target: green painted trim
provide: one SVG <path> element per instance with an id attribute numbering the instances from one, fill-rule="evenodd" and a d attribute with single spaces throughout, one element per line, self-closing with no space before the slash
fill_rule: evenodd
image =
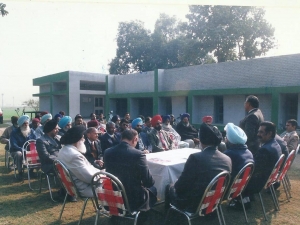
<path id="1" fill-rule="evenodd" d="M 33 79 L 33 86 L 40 86 L 44 84 L 49 84 L 54 82 L 66 80 L 67 81 L 69 77 L 69 71 L 64 71 L 64 72 L 48 75 L 42 77 L 36 78 Z"/>
<path id="2" fill-rule="evenodd" d="M 158 113 L 158 94 L 157 96 L 158 90 L 158 69 L 155 69 L 154 72 L 154 92 L 152 93 L 150 93 L 148 94 L 152 95 L 153 101 L 153 115 L 157 115 Z"/>

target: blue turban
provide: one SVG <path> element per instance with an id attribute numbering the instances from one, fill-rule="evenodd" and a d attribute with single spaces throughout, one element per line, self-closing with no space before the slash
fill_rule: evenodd
<path id="1" fill-rule="evenodd" d="M 190 114 L 186 113 L 182 113 L 184 114 L 181 114 L 181 120 L 183 120 L 183 118 L 187 117 L 189 119 L 190 118 Z"/>
<path id="2" fill-rule="evenodd" d="M 41 119 L 41 123 L 44 124 L 49 118 L 51 120 L 52 119 L 52 115 L 49 113 L 44 115 L 43 115 Z"/>
<path id="3" fill-rule="evenodd" d="M 162 116 L 162 121 L 163 123 L 167 121 L 165 120 L 170 120 L 170 116 L 168 115 L 164 115 L 166 116 Z"/>
<path id="4" fill-rule="evenodd" d="M 133 120 L 131 126 L 132 124 L 132 128 L 136 128 L 137 125 L 143 125 L 143 122 L 141 118 L 139 117 Z"/>
<path id="5" fill-rule="evenodd" d="M 25 122 L 29 122 L 29 116 L 28 115 L 24 115 L 20 117 L 17 121 L 18 126 L 21 127 Z"/>
<path id="6" fill-rule="evenodd" d="M 224 130 L 226 130 L 226 136 L 229 142 L 233 144 L 245 144 L 247 140 L 247 137 L 245 133 L 241 128 L 237 126 L 232 123 L 228 123 L 225 127 Z"/>
<path id="7" fill-rule="evenodd" d="M 60 114 L 56 114 L 54 117 L 54 119 L 57 119 L 59 117 L 60 118 L 64 117 Z"/>
<path id="8" fill-rule="evenodd" d="M 61 118 L 58 124 L 60 126 L 58 127 L 64 128 L 68 123 L 72 123 L 72 118 L 69 116 L 65 116 Z"/>

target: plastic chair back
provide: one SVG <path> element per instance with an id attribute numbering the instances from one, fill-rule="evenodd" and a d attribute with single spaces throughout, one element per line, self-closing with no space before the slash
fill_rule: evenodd
<path id="1" fill-rule="evenodd" d="M 36 149 L 36 140 L 35 140 L 32 139 L 25 142 L 22 149 L 23 149 L 23 163 L 29 166 L 31 166 L 40 165 L 40 161 L 38 153 Z"/>
<path id="2" fill-rule="evenodd" d="M 69 171 L 63 164 L 63 163 L 58 160 L 55 160 L 54 162 L 54 166 L 56 173 L 59 178 L 59 179 L 64 187 L 68 195 L 72 196 L 76 196 L 77 198 L 77 190 L 75 185 L 74 184 Z"/>
<path id="3" fill-rule="evenodd" d="M 230 180 L 230 173 L 227 171 L 223 171 L 214 177 L 213 179 L 208 185 L 204 193 L 197 210 L 195 214 L 199 214 L 199 216 L 203 216 L 211 213 L 217 208 L 219 204 L 222 200 L 224 196 Z"/>
<path id="4" fill-rule="evenodd" d="M 273 183 L 275 182 L 278 177 L 278 174 L 282 164 L 284 161 L 285 156 L 282 154 L 276 163 L 266 183 L 264 187 L 264 189 L 265 189 L 269 188 L 272 184 Z"/>
<path id="5" fill-rule="evenodd" d="M 247 163 L 239 172 L 235 177 L 232 184 L 228 189 L 230 192 L 228 193 L 227 200 L 230 200 L 235 198 L 239 196 L 247 185 L 253 173 L 254 169 L 254 163 L 250 162 L 252 163 Z"/>
<path id="6" fill-rule="evenodd" d="M 277 181 L 282 181 L 284 177 L 289 169 L 295 157 L 296 153 L 295 149 L 294 151 L 293 149 L 288 156 L 288 157 L 285 162 L 282 170 L 279 176 L 278 177 Z"/>

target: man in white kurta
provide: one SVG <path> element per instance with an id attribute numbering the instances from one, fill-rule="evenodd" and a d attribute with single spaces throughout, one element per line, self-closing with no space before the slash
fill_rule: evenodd
<path id="1" fill-rule="evenodd" d="M 100 170 L 96 168 L 87 160 L 83 154 L 85 153 L 86 149 L 84 144 L 84 140 L 83 135 L 85 128 L 81 126 L 75 126 L 67 131 L 65 135 L 61 139 L 61 143 L 65 146 L 59 151 L 58 158 L 69 170 L 76 186 L 80 194 L 86 197 L 93 197 L 93 194 L 91 184 L 91 180 L 94 174 L 100 171 Z M 102 161 L 97 163 L 99 163 L 103 165 Z"/>

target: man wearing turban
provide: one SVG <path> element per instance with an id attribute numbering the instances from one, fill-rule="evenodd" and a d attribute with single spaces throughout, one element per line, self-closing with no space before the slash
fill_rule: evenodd
<path id="1" fill-rule="evenodd" d="M 49 113 L 46 114 L 41 117 L 41 122 L 40 120 L 41 126 L 38 127 L 35 131 L 36 137 L 39 138 L 43 135 L 44 135 L 43 129 L 46 123 L 52 119 L 52 115 Z"/>
<path id="2" fill-rule="evenodd" d="M 72 125 L 71 126 L 72 122 L 72 118 L 69 116 L 65 116 L 63 117 L 62 117 L 58 123 L 58 125 L 60 128 L 60 129 L 58 133 L 58 135 L 62 136 L 70 129 Z"/>
<path id="3" fill-rule="evenodd" d="M 137 130 L 139 139 L 137 145 L 136 144 L 135 148 L 142 151 L 146 154 L 150 152 L 152 152 L 152 147 L 148 139 L 148 135 L 142 131 L 143 122 L 141 118 L 139 117 L 132 121 L 132 129 Z"/>
<path id="4" fill-rule="evenodd" d="M 166 131 L 162 130 L 162 119 L 160 115 L 156 115 L 152 118 L 151 123 L 153 128 L 149 134 L 148 132 L 148 137 L 152 146 L 152 152 L 156 152 L 165 151 L 172 149 L 172 141 L 170 137 Z"/>
<path id="5" fill-rule="evenodd" d="M 215 176 L 221 172 L 226 171 L 231 172 L 231 160 L 229 157 L 217 150 L 217 147 L 220 143 L 222 139 L 222 135 L 218 129 L 208 124 L 203 123 L 200 127 L 200 133 L 201 131 L 200 139 L 202 147 L 202 151 L 198 153 L 191 154 L 187 160 L 182 173 L 175 184 L 170 187 L 167 187 L 166 192 L 165 204 L 166 208 L 169 207 L 170 202 L 179 208 L 187 211 L 193 213 L 195 212 L 198 206 L 207 186 Z"/>
<path id="6" fill-rule="evenodd" d="M 187 113 L 185 113 L 181 115 L 181 120 L 178 124 L 176 128 L 177 131 L 180 136 L 182 141 L 189 140 L 193 140 L 193 141 L 195 145 L 199 145 L 198 131 L 192 126 L 189 122 L 190 115 Z"/>
<path id="7" fill-rule="evenodd" d="M 11 146 L 10 151 L 11 154 L 16 164 L 18 172 L 18 179 L 21 180 L 23 179 L 23 175 L 22 164 L 23 157 L 22 148 L 25 142 L 31 139 L 36 139 L 36 136 L 34 130 L 29 127 L 29 116 L 25 115 L 23 115 L 18 119 L 17 123 L 19 127 L 15 129 L 11 132 L 10 141 Z"/>

